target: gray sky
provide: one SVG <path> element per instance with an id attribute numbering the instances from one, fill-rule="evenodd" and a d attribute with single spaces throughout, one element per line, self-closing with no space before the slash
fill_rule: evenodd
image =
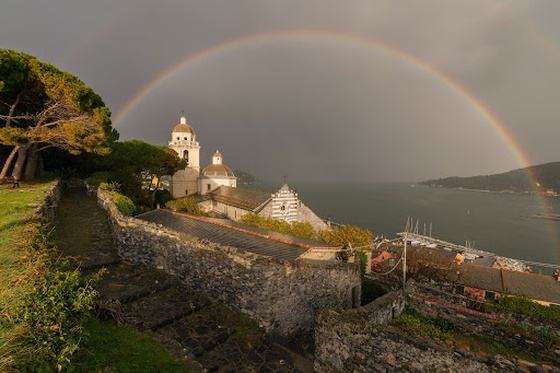
<path id="1" fill-rule="evenodd" d="M 0 6 L 0 47 L 24 51 L 75 75 L 101 95 L 112 113 L 122 140 L 137 138 L 154 144 L 166 144 L 183 109 L 202 146 L 201 165 L 209 164 L 214 150 L 220 150 L 228 167 L 249 171 L 260 177 L 281 181 L 284 174 L 291 180 L 417 181 L 436 177 L 465 176 L 503 172 L 520 167 L 519 155 L 533 165 L 557 160 L 560 111 L 560 2 L 556 0 L 462 0 L 383 0 L 198 0 L 95 0 L 3 0 Z M 126 104 L 167 71 L 189 58 L 193 61 L 156 86 L 122 116 Z M 478 101 L 499 121 L 494 123 L 475 109 Z"/>

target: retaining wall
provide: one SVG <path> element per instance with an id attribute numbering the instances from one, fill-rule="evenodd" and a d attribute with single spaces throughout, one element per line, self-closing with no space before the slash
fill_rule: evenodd
<path id="1" fill-rule="evenodd" d="M 553 324 L 548 326 L 531 324 L 526 320 L 521 325 L 534 333 L 544 333 L 539 339 L 523 332 L 519 327 L 507 322 L 506 315 L 492 315 L 464 307 L 470 301 L 464 297 L 439 291 L 410 280 L 405 291 L 391 292 L 362 308 L 344 312 L 326 311 L 320 316 L 315 333 L 316 346 L 315 361 L 315 372 L 396 372 L 403 371 L 420 372 L 435 371 L 439 372 L 522 371 L 543 371 L 545 366 L 551 371 L 560 371 L 552 366 L 560 366 L 560 350 L 552 343 L 548 344 L 545 334 L 554 334 Z M 456 330 L 485 337 L 503 345 L 538 356 L 542 356 L 547 363 L 539 367 L 534 364 L 514 359 L 509 359 L 499 355 L 480 354 L 469 351 L 465 345 L 446 343 L 420 335 L 407 333 L 388 325 L 394 317 L 398 317 L 404 308 L 405 303 L 422 314 L 434 318 L 443 318 L 451 322 Z"/>
<path id="2" fill-rule="evenodd" d="M 292 262 L 241 251 L 165 229 L 154 224 L 123 216 L 112 202 L 108 192 L 98 191 L 98 203 L 107 210 L 121 256 L 129 262 L 158 268 L 181 277 L 185 282 L 217 302 L 227 305 L 254 318 L 269 331 L 289 335 L 313 329 L 317 315 L 328 308 L 348 309 L 359 305 L 361 293 L 361 282 L 358 263 L 352 263 L 300 260 Z"/>
<path id="3" fill-rule="evenodd" d="M 60 193 L 61 193 L 59 180 L 55 180 L 50 184 L 44 192 L 45 195 L 40 204 L 35 208 L 34 213 L 33 211 L 34 216 L 42 218 L 46 220 L 48 224 L 53 224 L 56 219 L 57 210 L 60 199 Z"/>

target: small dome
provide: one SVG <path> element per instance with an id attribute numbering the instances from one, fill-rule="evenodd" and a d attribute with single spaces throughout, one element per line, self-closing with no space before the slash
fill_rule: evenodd
<path id="1" fill-rule="evenodd" d="M 206 167 L 202 172 L 203 175 L 208 176 L 224 176 L 235 177 L 234 173 L 233 172 L 228 166 L 221 164 L 211 164 Z"/>
<path id="2" fill-rule="evenodd" d="M 174 133 L 190 133 L 194 135 L 195 135 L 195 131 L 194 130 L 186 121 L 186 117 L 182 116 L 180 119 L 180 123 L 175 126 L 173 130 Z"/>

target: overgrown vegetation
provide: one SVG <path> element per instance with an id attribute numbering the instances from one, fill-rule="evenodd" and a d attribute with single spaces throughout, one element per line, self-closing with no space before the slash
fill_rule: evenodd
<path id="1" fill-rule="evenodd" d="M 437 338 L 442 340 L 451 339 L 452 337 L 451 333 L 454 329 L 453 325 L 443 317 L 433 318 L 423 315 L 414 309 L 407 306 L 401 315 L 393 321 L 392 325 L 399 327 L 399 328 L 413 333 L 426 335 L 433 338 Z"/>
<path id="2" fill-rule="evenodd" d="M 173 211 L 183 212 L 194 215 L 206 215 L 200 208 L 198 204 L 194 198 L 190 197 L 186 197 L 175 200 L 168 201 L 165 206 L 170 209 L 175 210 Z"/>
<path id="3" fill-rule="evenodd" d="M 0 193 L 0 266 L 0 314 L 0 371 L 25 371 L 48 372 L 59 370 L 69 365 L 71 356 L 83 335 L 83 324 L 88 315 L 96 295 L 93 288 L 94 278 L 82 278 L 77 271 L 68 269 L 64 261 L 60 260 L 48 235 L 47 228 L 44 223 L 31 217 L 31 211 L 42 196 L 42 191 L 22 193 Z"/>
<path id="4" fill-rule="evenodd" d="M 51 241 L 47 227 L 42 221 L 31 217 L 31 212 L 44 195 L 44 189 L 48 184 L 26 185 L 26 193 L 13 193 L 9 187 L 0 185 L 0 372 L 151 372 L 155 371 L 176 372 L 189 371 L 158 343 L 130 327 L 117 326 L 113 323 L 101 323 L 92 315 L 91 310 L 96 294 L 93 286 L 99 273 L 92 277 L 81 277 L 79 271 L 68 268 Z"/>
<path id="5" fill-rule="evenodd" d="M 135 214 L 151 210 L 158 204 L 163 205 L 172 198 L 169 192 L 161 190 L 161 180 L 164 175 L 172 175 L 186 166 L 186 161 L 179 158 L 177 152 L 168 147 L 154 145 L 138 140 L 131 140 L 127 141 L 116 142 L 111 145 L 109 154 L 92 158 L 95 171 L 85 182 L 89 185 L 99 185 L 103 183 L 118 185 L 114 190 L 128 197 L 136 207 Z"/>
<path id="6" fill-rule="evenodd" d="M 386 294 L 387 292 L 383 287 L 376 282 L 368 278 L 363 278 L 362 282 L 362 286 L 361 305 L 363 306 L 382 296 Z"/>
<path id="7" fill-rule="evenodd" d="M 131 199 L 116 191 L 118 187 L 113 184 L 104 183 L 102 182 L 99 186 L 100 189 L 107 191 L 111 194 L 113 198 L 113 202 L 124 216 L 132 216 L 137 209 L 134 203 Z"/>
<path id="8" fill-rule="evenodd" d="M 94 318 L 90 318 L 84 327 L 89 332 L 72 360 L 72 364 L 67 372 L 128 372 L 132 373 L 151 372 L 187 372 L 191 371 L 184 364 L 180 362 L 167 350 L 147 335 L 142 334 L 131 326 L 120 326 L 112 322 L 101 322 Z"/>
<path id="9" fill-rule="evenodd" d="M 346 248 L 357 248 L 371 245 L 373 241 L 373 234 L 370 230 L 350 225 L 342 225 L 318 232 L 318 237 L 321 241 L 334 246 Z"/>
<path id="10" fill-rule="evenodd" d="M 486 311 L 494 311 L 496 308 L 511 313 L 519 313 L 523 315 L 534 317 L 553 322 L 560 323 L 560 308 L 545 306 L 531 300 L 525 296 L 518 296 L 506 295 L 492 302 L 486 302 L 484 305 Z"/>
<path id="11" fill-rule="evenodd" d="M 284 221 L 271 218 L 262 217 L 254 213 L 247 213 L 240 220 L 241 223 L 263 229 L 277 232 L 289 235 L 306 239 L 310 239 L 315 238 L 316 232 L 312 225 L 308 222 L 300 222 L 296 221 L 291 223 Z"/>

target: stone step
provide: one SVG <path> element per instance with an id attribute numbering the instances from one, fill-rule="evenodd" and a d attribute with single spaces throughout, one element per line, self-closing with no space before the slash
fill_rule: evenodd
<path id="1" fill-rule="evenodd" d="M 86 275 L 92 274 L 93 273 L 102 268 L 108 268 L 117 266 L 122 263 L 122 261 L 119 257 L 115 259 L 108 259 L 104 261 L 97 261 L 93 263 L 82 263 L 79 267 L 82 273 Z"/>
<path id="2" fill-rule="evenodd" d="M 211 304 L 209 300 L 191 292 L 184 286 L 178 284 L 160 291 L 154 292 L 123 305 L 123 310 L 126 315 L 134 320 L 137 327 L 142 330 L 156 330 L 172 323 Z"/>
<path id="3" fill-rule="evenodd" d="M 108 267 L 96 287 L 100 295 L 101 300 L 110 299 L 115 299 L 123 304 L 147 296 L 152 293 L 166 289 L 174 285 L 178 284 L 178 280 L 173 277 L 168 275 L 163 272 L 143 267 L 134 266 L 124 263 L 114 266 Z"/>

